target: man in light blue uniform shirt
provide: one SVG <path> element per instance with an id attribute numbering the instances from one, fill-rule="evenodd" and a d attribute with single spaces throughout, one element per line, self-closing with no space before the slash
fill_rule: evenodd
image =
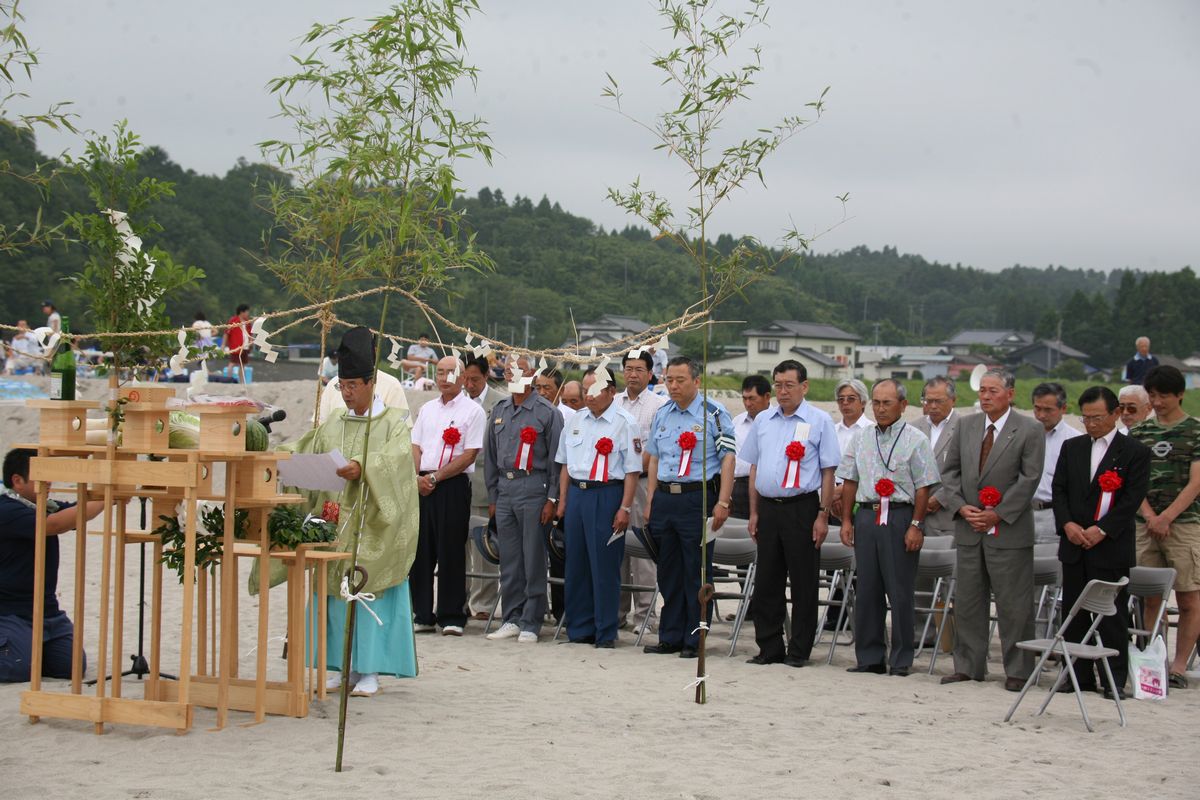
<path id="1" fill-rule="evenodd" d="M 700 397 L 700 364 L 682 355 L 668 361 L 665 380 L 670 401 L 656 412 L 647 446 L 650 455 L 646 514 L 647 526 L 658 553 L 658 581 L 664 603 L 660 619 L 659 644 L 643 648 L 646 653 L 677 654 L 684 659 L 698 657 L 699 636 L 697 624 L 702 616 L 707 623 L 712 607 L 701 610 L 698 596 L 701 584 L 701 552 L 704 556 L 705 576 L 712 575 L 712 543 L 701 549 L 707 516 L 712 516 L 714 531 L 719 530 L 730 514 L 736 444 L 731 420 L 725 408 Z"/>
<path id="2" fill-rule="evenodd" d="M 616 394 L 615 377 L 606 368 L 607 384 L 592 393 L 597 379 L 594 368 L 582 380 L 585 409 L 575 414 L 563 429 L 555 461 L 566 466 L 561 472 L 557 516 L 564 521 L 566 541 L 565 608 L 568 637 L 572 643 L 593 644 L 598 648 L 613 648 L 617 635 L 621 569 L 624 553 L 624 531 L 629 527 L 631 507 L 641 471 L 641 457 L 633 445 L 639 430 L 633 417 L 613 402 Z"/>
<path id="3" fill-rule="evenodd" d="M 761 665 L 781 662 L 794 667 L 803 667 L 810 656 L 815 637 L 818 606 L 820 548 L 828 532 L 828 521 L 834 490 L 834 476 L 840 457 L 837 433 L 830 415 L 804 401 L 808 388 L 806 368 L 796 360 L 784 360 L 773 369 L 773 380 L 778 404 L 755 417 L 748 439 L 741 445 L 741 458 L 751 464 L 749 532 L 758 544 L 758 564 L 752 602 L 758 654 L 748 662 Z M 787 583 L 791 579 L 791 629 L 785 646 L 783 634 Z"/>

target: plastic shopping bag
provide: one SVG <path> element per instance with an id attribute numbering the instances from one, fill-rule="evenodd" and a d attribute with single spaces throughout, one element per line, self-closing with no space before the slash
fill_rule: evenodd
<path id="1" fill-rule="evenodd" d="M 1133 685 L 1135 698 L 1141 700 L 1165 700 L 1168 680 L 1166 665 L 1167 649 L 1162 636 L 1156 636 L 1144 651 L 1132 645 L 1129 651 L 1129 671 Z"/>

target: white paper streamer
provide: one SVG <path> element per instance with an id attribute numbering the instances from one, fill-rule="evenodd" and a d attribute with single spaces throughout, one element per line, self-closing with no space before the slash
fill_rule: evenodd
<path id="1" fill-rule="evenodd" d="M 264 325 L 266 321 L 266 316 L 260 316 L 253 321 L 251 328 L 251 332 L 254 337 L 253 345 L 259 348 L 263 354 L 266 361 L 273 364 L 277 360 L 278 354 L 268 340 L 270 333 L 265 330 Z"/>
<path id="2" fill-rule="evenodd" d="M 391 344 L 391 350 L 387 360 L 388 364 L 394 369 L 398 371 L 402 369 L 401 360 L 401 344 L 394 338 L 388 336 L 388 340 Z"/>
<path id="3" fill-rule="evenodd" d="M 171 357 L 169 364 L 170 368 L 173 373 L 181 373 L 185 367 L 188 357 L 189 351 L 186 345 L 187 339 L 187 331 L 182 325 L 177 335 L 177 337 L 180 347 L 177 353 Z"/>

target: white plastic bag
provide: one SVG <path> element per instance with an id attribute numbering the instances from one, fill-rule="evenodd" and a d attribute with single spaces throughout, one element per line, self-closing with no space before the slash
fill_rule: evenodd
<path id="1" fill-rule="evenodd" d="M 1167 649 L 1162 636 L 1157 636 L 1143 651 L 1132 645 L 1129 651 L 1129 672 L 1133 686 L 1135 699 L 1164 701 L 1167 692 L 1168 676 L 1166 666 Z"/>

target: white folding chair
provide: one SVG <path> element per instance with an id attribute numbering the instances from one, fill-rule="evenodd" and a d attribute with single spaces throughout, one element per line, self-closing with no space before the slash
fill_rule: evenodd
<path id="1" fill-rule="evenodd" d="M 1060 657 L 1060 671 L 1036 715 L 1044 712 L 1066 678 L 1070 679 L 1085 725 L 1090 733 L 1094 730 L 1083 701 L 1083 697 L 1073 665 L 1077 658 L 1099 659 L 1118 711 L 1121 727 L 1127 723 L 1117 686 L 1107 660 L 1108 657 L 1118 655 L 1118 651 L 1103 644 L 1097 630 L 1101 619 L 1119 613 L 1115 601 L 1122 588 L 1128 584 L 1129 579 L 1124 577 L 1118 582 L 1092 580 L 1087 584 L 1054 637 L 1022 641 L 1017 643 L 1019 649 L 1040 653 L 1039 661 L 1003 720 L 1008 722 L 1031 687 L 1036 683 L 1052 652 Z M 1065 640 L 1067 630 L 1077 615 L 1084 612 L 1092 613 L 1091 624 L 1079 644 Z"/>
<path id="2" fill-rule="evenodd" d="M 941 619 L 936 625 L 936 634 L 934 644 L 930 647 L 931 658 L 927 674 L 933 674 L 941 643 L 948 621 L 952 613 L 952 606 L 956 584 L 955 580 L 957 556 L 953 549 L 928 549 L 923 546 L 919 554 L 917 578 L 935 581 L 932 590 L 928 595 L 928 605 L 915 607 L 916 614 L 925 614 L 925 621 L 920 635 L 917 640 L 917 648 L 913 658 L 920 658 L 924 649 L 924 641 L 934 623 L 935 615 L 940 613 Z"/>
<path id="3" fill-rule="evenodd" d="M 814 645 L 819 644 L 824 633 L 824 623 L 831 609 L 837 608 L 837 616 L 826 660 L 826 664 L 831 664 L 836 646 L 840 643 L 851 644 L 854 636 L 850 634 L 844 643 L 840 641 L 843 633 L 848 633 L 851 612 L 853 608 L 855 585 L 855 561 L 853 548 L 827 539 L 820 548 L 820 570 L 832 573 L 828 583 L 826 599 L 817 600 L 822 609 L 817 623 Z M 840 588 L 844 592 L 841 600 L 835 599 L 835 593 Z"/>
<path id="4" fill-rule="evenodd" d="M 485 562 L 497 567 L 496 572 L 465 572 L 465 579 L 495 580 L 497 586 L 496 597 L 492 604 L 484 630 L 485 635 L 489 632 L 495 617 L 500 598 L 499 585 L 500 581 L 499 564 L 499 552 L 491 548 L 493 543 L 488 540 L 487 531 L 489 518 L 480 516 L 471 516 L 469 523 L 471 538 L 476 548 L 481 554 Z"/>
<path id="5" fill-rule="evenodd" d="M 1127 589 L 1129 596 L 1129 608 L 1133 622 L 1129 630 L 1141 648 L 1161 633 L 1165 635 L 1165 617 L 1168 599 L 1172 591 L 1177 573 L 1173 567 L 1160 568 L 1140 566 L 1135 566 L 1130 569 L 1129 582 Z M 1160 599 L 1159 609 L 1153 623 L 1148 625 L 1145 616 L 1145 600 L 1150 597 L 1156 597 Z"/>
<path id="6" fill-rule="evenodd" d="M 753 591 L 756 571 L 757 551 L 756 543 L 750 538 L 744 521 L 738 520 L 739 525 L 729 525 L 735 520 L 730 520 L 721 528 L 713 542 L 713 566 L 732 567 L 731 574 L 724 576 L 711 576 L 714 587 L 718 584 L 740 584 L 740 591 L 717 591 L 714 595 L 714 601 L 722 599 L 738 599 L 738 606 L 734 617 L 728 656 L 734 655 L 738 638 L 746 617 Z"/>

